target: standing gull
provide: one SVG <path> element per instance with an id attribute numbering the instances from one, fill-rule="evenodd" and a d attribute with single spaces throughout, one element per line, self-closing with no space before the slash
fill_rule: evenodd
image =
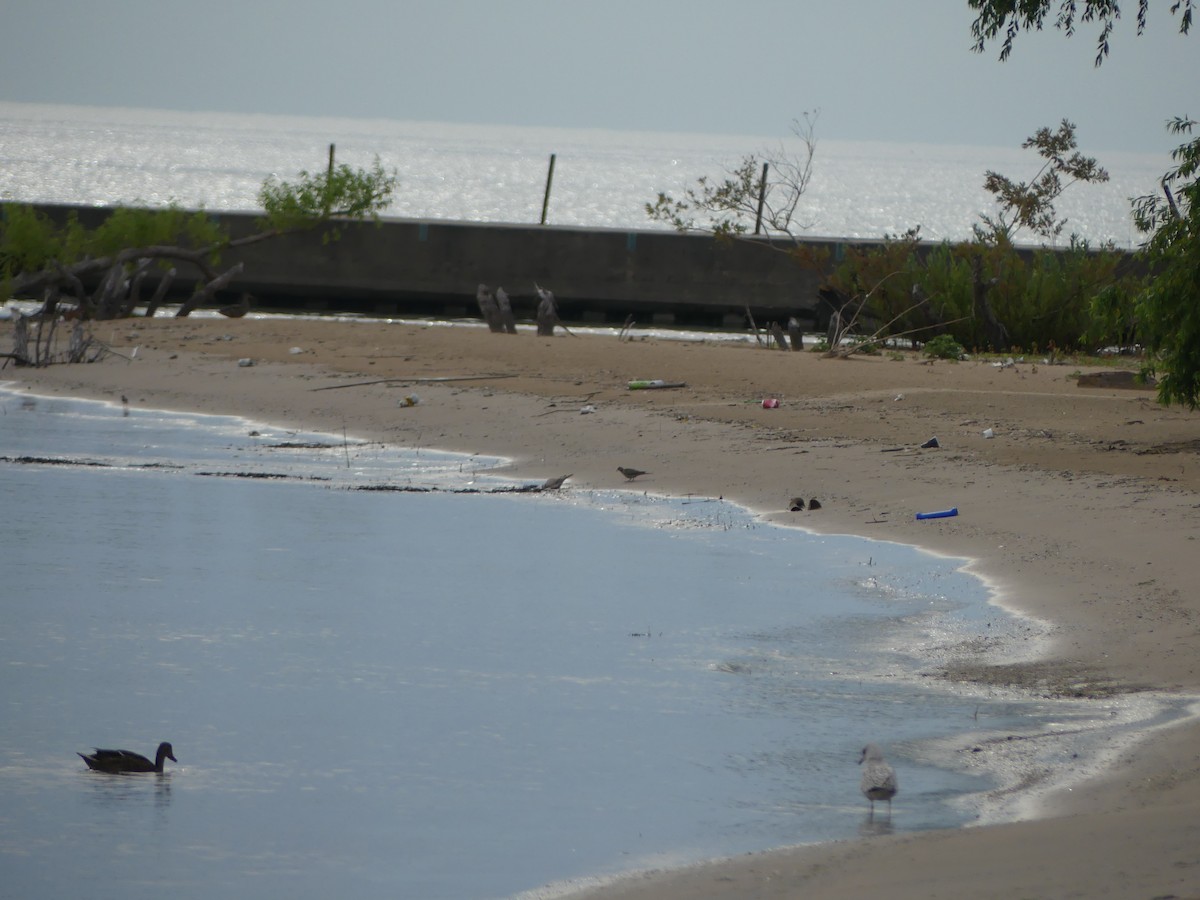
<path id="1" fill-rule="evenodd" d="M 891 801 L 899 789 L 894 768 L 886 762 L 882 751 L 876 744 L 870 743 L 863 748 L 859 762 L 863 769 L 860 785 L 862 792 L 869 801 L 871 814 L 873 815 L 875 801 L 887 800 L 890 817 Z"/>
<path id="2" fill-rule="evenodd" d="M 617 468 L 618 472 L 624 476 L 627 481 L 631 481 L 642 475 L 649 474 L 648 472 L 629 467 L 618 466 Z"/>

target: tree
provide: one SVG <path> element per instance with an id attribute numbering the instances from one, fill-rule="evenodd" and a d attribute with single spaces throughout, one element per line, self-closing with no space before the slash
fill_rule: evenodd
<path id="1" fill-rule="evenodd" d="M 1200 137 L 1183 143 L 1171 154 L 1176 164 L 1163 178 L 1163 196 L 1152 195 L 1136 199 L 1134 205 L 1135 221 L 1141 231 L 1152 234 L 1143 251 L 1153 276 L 1135 306 L 1139 329 L 1150 353 L 1148 372 L 1160 373 L 1158 396 L 1162 404 L 1180 403 L 1194 410 L 1200 403 Z M 1180 117 L 1168 124 L 1171 132 L 1181 135 L 1193 134 L 1198 122 Z"/>
<path id="2" fill-rule="evenodd" d="M 792 123 L 792 132 L 801 140 L 802 148 L 799 153 L 790 153 L 782 146 L 773 154 L 749 154 L 720 181 L 710 181 L 706 175 L 697 178 L 695 186 L 686 188 L 681 200 L 660 192 L 655 202 L 646 204 L 645 209 L 651 220 L 667 223 L 680 232 L 702 231 L 723 237 L 745 236 L 753 227 L 755 235 L 765 229 L 767 236 L 785 236 L 794 243 L 797 239 L 796 231 L 810 226 L 796 221 L 798 206 L 810 183 L 816 146 L 815 127 L 819 111 L 804 113 Z"/>
<path id="3" fill-rule="evenodd" d="M 326 172 L 314 175 L 302 171 L 294 184 L 268 178 L 258 195 L 265 214 L 258 220 L 259 232 L 233 240 L 206 212 L 187 212 L 172 205 L 162 209 L 117 208 L 96 228 L 83 227 L 74 211 L 59 223 L 30 206 L 14 205 L 0 209 L 0 279 L 11 296 L 42 296 L 44 319 L 64 310 L 77 319 L 108 319 L 128 316 L 143 303 L 140 292 L 143 281 L 157 274 L 158 290 L 145 305 L 147 315 L 153 315 L 176 274 L 173 264 L 184 265 L 198 274 L 196 288 L 177 314 L 182 316 L 210 301 L 240 273 L 241 264 L 220 272 L 220 252 L 322 224 L 334 224 L 326 238 L 337 238 L 337 222 L 346 219 L 378 219 L 394 191 L 395 175 L 385 172 L 377 158 L 370 171 L 332 164 Z"/>
<path id="4" fill-rule="evenodd" d="M 1137 332 L 1149 351 L 1146 367 L 1148 373 L 1160 374 L 1158 398 L 1163 404 L 1179 403 L 1194 409 L 1200 405 L 1200 250 L 1200 137 L 1190 137 L 1171 154 L 1175 165 L 1162 177 L 1162 194 L 1135 199 L 1133 212 L 1139 229 L 1150 236 L 1142 251 L 1152 275 L 1134 305 Z M 1006 60 L 1020 31 L 1041 28 L 1054 0 L 968 0 L 968 6 L 979 14 L 971 26 L 977 52 L 1003 32 L 1000 60 Z M 1116 0 L 1084 0 L 1082 13 L 1076 0 L 1060 0 L 1055 25 L 1071 37 L 1077 22 L 1099 22 L 1101 29 L 1095 63 L 1100 66 L 1109 53 L 1109 38 L 1121 11 Z M 1179 31 L 1185 35 L 1191 31 L 1194 0 L 1173 0 L 1168 11 L 1179 18 Z M 1167 123 L 1170 131 L 1181 136 L 1192 136 L 1197 122 L 1182 116 Z M 1146 24 L 1149 0 L 1137 0 L 1137 33 L 1142 34 Z M 1118 314 L 1110 306 L 1103 311 L 1111 318 Z M 1103 295 L 1096 300 L 1101 306 L 1108 302 Z"/>
<path id="5" fill-rule="evenodd" d="M 1000 56 L 1001 61 L 1007 60 L 1020 31 L 1041 31 L 1055 0 L 968 0 L 968 6 L 979 14 L 970 26 L 976 52 L 984 51 L 988 43 L 1003 34 Z M 1078 23 L 1096 22 L 1100 27 L 1095 64 L 1100 66 L 1109 53 L 1109 39 L 1121 14 L 1118 0 L 1083 0 L 1081 11 L 1077 0 L 1058 0 L 1058 10 L 1054 18 L 1054 26 L 1069 36 L 1074 35 Z M 1172 15 L 1179 15 L 1181 33 L 1187 34 L 1191 28 L 1194 0 L 1174 0 L 1169 8 Z M 1143 34 L 1147 21 L 1149 0 L 1137 0 L 1136 25 L 1138 35 Z"/>
<path id="6" fill-rule="evenodd" d="M 1052 240 L 1060 235 L 1068 220 L 1057 218 L 1054 203 L 1065 190 L 1076 182 L 1101 183 L 1110 180 L 1107 171 L 1098 165 L 1095 158 L 1085 157 L 1076 149 L 1075 125 L 1064 118 L 1056 132 L 1044 127 L 1022 143 L 1024 149 L 1036 148 L 1045 163 L 1030 182 L 1016 182 L 990 169 L 985 176 L 985 189 L 994 195 L 1001 208 L 996 216 L 982 215 L 983 225 L 976 225 L 974 229 L 977 239 L 985 243 L 1010 242 L 1020 229 L 1027 228 L 1044 238 Z"/>

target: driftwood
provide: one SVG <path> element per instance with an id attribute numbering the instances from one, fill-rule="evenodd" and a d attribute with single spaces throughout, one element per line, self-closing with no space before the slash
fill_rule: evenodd
<path id="1" fill-rule="evenodd" d="M 160 278 L 158 286 L 147 305 L 145 311 L 145 317 L 153 317 L 162 303 L 174 279 L 177 270 L 172 267 L 165 272 Z"/>
<path id="2" fill-rule="evenodd" d="M 536 327 L 538 336 L 552 336 L 556 325 L 560 324 L 555 299 L 553 293 L 535 284 L 535 289 L 539 298 L 536 315 Z"/>
<path id="3" fill-rule="evenodd" d="M 801 351 L 803 348 L 803 337 L 801 327 L 799 322 L 794 316 L 788 319 L 787 332 L 792 351 Z"/>
<path id="4" fill-rule="evenodd" d="M 84 260 L 67 267 L 56 262 L 41 271 L 21 274 L 14 278 L 9 287 L 11 296 L 43 296 L 42 315 L 55 316 L 62 301 L 72 301 L 80 318 L 110 319 L 129 315 L 138 304 L 141 285 L 154 264 L 168 260 L 185 262 L 195 267 L 207 284 L 192 297 L 187 313 L 225 287 L 232 278 L 241 271 L 241 264 L 224 273 L 218 273 L 209 262 L 213 248 L 193 250 L 184 247 L 155 245 L 125 249 L 111 256 Z M 175 273 L 171 268 L 160 281 L 156 299 L 151 301 L 152 312 L 157 309 Z M 90 294 L 84 285 L 89 282 L 98 284 Z"/>
<path id="5" fill-rule="evenodd" d="M 479 283 L 477 290 L 476 298 L 482 316 L 492 333 L 500 333 L 504 332 L 504 327 L 499 306 L 490 287 Z"/>
<path id="6" fill-rule="evenodd" d="M 13 352 L 8 356 L 20 365 L 33 365 L 29 353 L 29 347 L 28 320 L 26 316 L 18 313 L 14 326 L 14 345 Z"/>
<path id="7" fill-rule="evenodd" d="M 233 278 L 242 272 L 244 266 L 243 262 L 239 262 L 224 273 L 212 279 L 202 288 L 193 294 L 191 298 L 182 305 L 176 314 L 176 317 L 186 317 L 203 303 L 211 303 L 216 291 L 224 289 Z"/>
<path id="8" fill-rule="evenodd" d="M 445 383 L 475 380 L 490 380 L 517 377 L 515 374 L 482 374 L 477 375 L 426 377 L 388 378 L 345 384 L 328 385 L 310 389 L 312 391 L 322 391 L 355 387 L 369 386 L 388 383 L 423 384 Z"/>
<path id="9" fill-rule="evenodd" d="M 517 334 L 515 319 L 508 296 L 502 287 L 498 286 L 495 292 L 496 305 L 499 311 L 500 323 L 505 333 L 512 334 Z"/>
<path id="10" fill-rule="evenodd" d="M 776 322 L 770 322 L 770 335 L 777 345 L 778 349 L 787 351 L 788 347 L 788 341 L 781 326 Z"/>
<path id="11" fill-rule="evenodd" d="M 243 317 L 250 311 L 252 296 L 244 291 L 238 303 L 220 307 L 217 311 L 222 315 L 231 318 L 239 318 Z"/>
<path id="12" fill-rule="evenodd" d="M 760 334 L 758 327 L 748 303 L 745 308 L 747 318 L 756 339 L 760 346 L 764 344 L 764 340 Z"/>

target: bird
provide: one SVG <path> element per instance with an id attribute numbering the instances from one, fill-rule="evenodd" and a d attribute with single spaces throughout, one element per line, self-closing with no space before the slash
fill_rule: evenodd
<path id="1" fill-rule="evenodd" d="M 78 753 L 90 769 L 109 773 L 162 773 L 164 769 L 164 760 L 168 758 L 177 763 L 171 743 L 161 742 L 157 749 L 155 761 L 152 762 L 144 756 L 127 750 L 116 750 L 96 748 L 94 753 L 89 755 Z"/>
<path id="2" fill-rule="evenodd" d="M 627 481 L 631 481 L 642 475 L 649 474 L 648 472 L 629 467 L 619 466 L 616 470 L 625 477 Z"/>
<path id="3" fill-rule="evenodd" d="M 870 742 L 863 748 L 859 763 L 864 767 L 860 784 L 862 792 L 869 802 L 871 815 L 873 815 L 875 802 L 887 800 L 890 817 L 892 799 L 898 791 L 897 779 L 893 767 L 887 763 L 879 746 Z"/>
<path id="4" fill-rule="evenodd" d="M 569 474 L 550 478 L 541 485 L 541 490 L 556 490 L 562 487 L 566 480 L 573 476 Z"/>

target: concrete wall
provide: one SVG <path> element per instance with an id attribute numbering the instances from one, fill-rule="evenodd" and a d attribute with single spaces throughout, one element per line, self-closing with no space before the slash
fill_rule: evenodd
<path id="1" fill-rule="evenodd" d="M 323 230 L 291 235 L 225 254 L 227 261 L 244 260 L 246 270 L 238 285 L 266 303 L 349 308 L 367 306 L 376 313 L 432 312 L 457 307 L 474 314 L 477 284 L 505 287 L 520 315 L 530 315 L 536 303 L 534 283 L 554 291 L 564 318 L 622 321 L 630 312 L 643 321 L 651 318 L 717 322 L 742 317 L 747 304 L 761 317 L 814 319 L 821 273 L 801 268 L 788 255 L 761 242 L 719 242 L 710 237 L 661 232 L 464 223 L 432 220 L 387 220 L 381 224 L 353 223 L 342 226 L 340 239 L 330 241 Z M 234 233 L 249 229 L 249 221 L 224 216 Z"/>
<path id="2" fill-rule="evenodd" d="M 819 317 L 816 289 L 823 274 L 799 266 L 788 254 L 764 241 L 718 241 L 711 237 L 658 230 L 632 231 L 570 227 L 486 224 L 437 220 L 384 219 L 381 223 L 342 223 L 336 241 L 325 228 L 275 238 L 222 253 L 222 268 L 243 261 L 245 270 L 220 300 L 229 304 L 248 291 L 259 308 L 364 312 L 382 315 L 478 315 L 475 292 L 479 283 L 505 287 L 519 317 L 531 317 L 536 306 L 535 283 L 555 292 L 563 319 L 621 322 L 631 313 L 641 322 L 658 321 L 717 325 L 742 323 L 747 305 L 762 323 L 795 316 L 810 328 Z M 94 226 L 111 212 L 106 208 L 44 205 L 39 208 L 60 222 L 73 211 L 85 225 Z M 213 213 L 235 238 L 258 232 L 255 213 Z M 807 243 L 825 245 L 835 257 L 845 246 L 838 241 L 817 239 Z M 191 273 L 177 279 L 179 290 L 190 292 Z"/>
<path id="3" fill-rule="evenodd" d="M 659 230 L 632 231 L 549 226 L 487 224 L 434 220 L 385 219 L 380 223 L 343 223 L 337 226 L 341 238 L 333 239 L 329 227 L 282 236 L 223 253 L 222 268 L 241 260 L 245 270 L 220 301 L 230 304 L 249 291 L 257 308 L 320 311 L 354 311 L 389 316 L 424 315 L 479 315 L 474 293 L 479 283 L 506 288 L 519 318 L 532 317 L 536 304 L 535 283 L 554 291 L 564 320 L 621 322 L 631 313 L 641 322 L 741 326 L 748 306 L 760 325 L 796 316 L 804 327 L 824 330 L 829 312 L 816 293 L 827 272 L 800 265 L 780 245 L 757 239 L 729 241 Z M 824 251 L 832 267 L 849 247 L 881 243 L 813 238 L 802 242 L 807 250 Z M 257 215 L 250 213 L 213 213 L 235 238 L 258 232 Z M 87 225 L 94 225 L 111 211 L 94 207 L 42 206 L 42 210 L 59 221 L 72 211 Z M 190 293 L 193 277 L 178 278 L 179 290 Z"/>

